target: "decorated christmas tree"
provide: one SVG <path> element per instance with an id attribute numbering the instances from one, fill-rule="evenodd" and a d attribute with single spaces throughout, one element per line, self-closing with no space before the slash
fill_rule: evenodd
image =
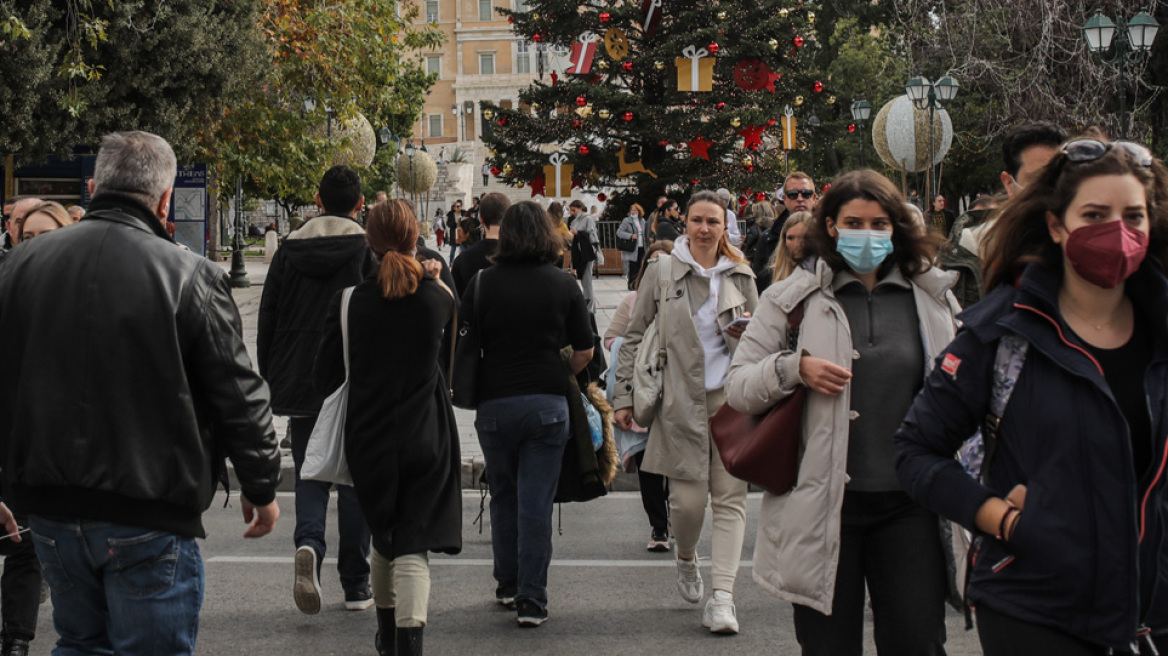
<path id="1" fill-rule="evenodd" d="M 788 165 L 783 152 L 799 148 L 798 119 L 810 106 L 835 103 L 830 87 L 810 69 L 818 43 L 813 5 L 792 0 L 607 0 L 586 4 L 565 0 L 527 0 L 524 12 L 507 12 L 517 34 L 537 45 L 541 78 L 520 93 L 519 107 L 504 108 L 484 103 L 493 172 L 509 184 L 531 187 L 532 194 L 565 199 L 574 187 L 611 188 L 647 199 L 668 189 L 685 192 L 698 188 L 726 187 L 736 191 L 770 192 L 780 183 Z"/>

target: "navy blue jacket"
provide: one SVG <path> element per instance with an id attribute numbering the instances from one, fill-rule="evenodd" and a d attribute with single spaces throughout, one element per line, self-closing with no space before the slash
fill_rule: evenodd
<path id="1" fill-rule="evenodd" d="M 1168 281 L 1148 262 L 1127 283 L 1127 294 L 1153 324 L 1154 354 L 1144 376 L 1154 438 L 1154 462 L 1142 480 L 1136 481 L 1127 424 L 1097 362 L 1063 322 L 1057 304 L 1061 275 L 1031 264 L 1016 287 L 1001 286 L 961 316 L 964 326 L 939 360 L 897 434 L 897 472 L 904 489 L 922 505 L 965 526 L 975 534 L 966 599 L 1027 622 L 1049 626 L 1104 647 L 1128 649 L 1140 626 L 1150 626 L 1156 635 L 1168 633 L 1168 551 L 1164 544 L 1164 520 L 1168 507 L 1164 479 L 1168 421 Z M 967 475 L 953 457 L 963 441 L 978 428 L 986 416 L 998 341 L 1004 334 L 1020 335 L 1032 345 L 1002 419 L 999 444 L 984 485 Z M 1027 485 L 1025 507 L 1008 544 L 979 532 L 975 525 L 976 512 L 989 496 L 1003 497 L 1017 484 Z M 1153 576 L 1150 605 L 1140 609 L 1140 578 Z"/>

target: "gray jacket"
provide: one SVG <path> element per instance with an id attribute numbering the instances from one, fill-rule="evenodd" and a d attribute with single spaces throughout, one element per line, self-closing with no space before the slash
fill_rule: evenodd
<path id="1" fill-rule="evenodd" d="M 802 440 L 802 458 L 795 488 L 783 496 L 764 493 L 754 560 L 754 579 L 765 589 L 784 600 L 810 607 L 825 614 L 831 613 L 840 542 L 840 514 L 845 488 L 851 401 L 851 386 L 835 398 L 807 391 Z M 790 277 L 769 287 L 760 298 L 758 309 L 736 349 L 726 383 L 727 402 L 737 410 L 752 414 L 763 414 L 802 384 L 798 371 L 801 353 L 822 358 L 848 368 L 854 356 L 850 328 L 844 311 L 832 292 L 833 271 L 820 259 L 812 270 L 800 266 Z M 950 291 L 956 275 L 932 268 L 911 278 L 925 353 L 926 369 L 931 369 L 934 359 L 955 336 L 958 307 Z M 804 316 L 798 342 L 798 353 L 785 350 L 788 314 L 803 300 Z"/>

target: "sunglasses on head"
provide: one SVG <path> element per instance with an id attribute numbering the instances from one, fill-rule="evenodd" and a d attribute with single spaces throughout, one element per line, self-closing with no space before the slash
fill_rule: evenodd
<path id="1" fill-rule="evenodd" d="M 810 190 L 792 190 L 790 191 L 785 191 L 783 196 L 795 198 L 800 198 L 808 200 L 814 197 L 816 191 Z"/>
<path id="2" fill-rule="evenodd" d="M 1152 152 L 1146 147 L 1140 144 L 1128 141 L 1105 142 L 1095 139 L 1080 139 L 1071 141 L 1065 144 L 1060 151 L 1061 156 L 1067 161 L 1074 163 L 1080 163 L 1098 160 L 1111 150 L 1117 148 L 1121 150 L 1136 163 L 1145 167 L 1150 167 L 1153 162 Z"/>

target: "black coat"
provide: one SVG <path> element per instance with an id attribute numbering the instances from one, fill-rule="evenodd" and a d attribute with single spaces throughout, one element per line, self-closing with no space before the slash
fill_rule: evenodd
<path id="1" fill-rule="evenodd" d="M 427 274 L 413 295 L 389 301 L 382 296 L 375 276 L 357 286 L 351 298 L 349 324 L 351 373 L 344 448 L 357 495 L 376 547 L 387 558 L 428 551 L 456 554 L 462 550 L 461 464 L 458 434 L 440 353 L 453 324 L 454 298 Z M 329 305 L 324 334 L 316 360 L 315 381 L 320 394 L 330 394 L 345 378 L 338 292 Z"/>
<path id="2" fill-rule="evenodd" d="M 316 392 L 312 383 L 313 362 L 324 325 L 324 314 L 330 300 L 340 289 L 358 284 L 375 269 L 375 262 L 365 240 L 364 231 L 356 221 L 345 217 L 323 216 L 312 219 L 289 237 L 277 251 L 265 280 L 258 317 L 257 356 L 259 370 L 271 387 L 273 412 L 278 415 L 311 416 L 318 413 L 324 397 Z"/>
<path id="3" fill-rule="evenodd" d="M 222 268 L 173 244 L 155 214 L 136 200 L 108 192 L 93 198 L 89 213 L 79 224 L 51 232 L 12 249 L 0 271 L 0 342 L 9 350 L 0 374 L 0 444 L 5 500 L 17 512 L 108 521 L 202 537 L 201 513 L 211 504 L 217 477 L 225 473 L 224 456 L 231 458 L 244 495 L 257 506 L 272 502 L 280 476 L 280 457 L 269 408 L 267 386 L 253 369 L 244 344 L 240 317 Z"/>

